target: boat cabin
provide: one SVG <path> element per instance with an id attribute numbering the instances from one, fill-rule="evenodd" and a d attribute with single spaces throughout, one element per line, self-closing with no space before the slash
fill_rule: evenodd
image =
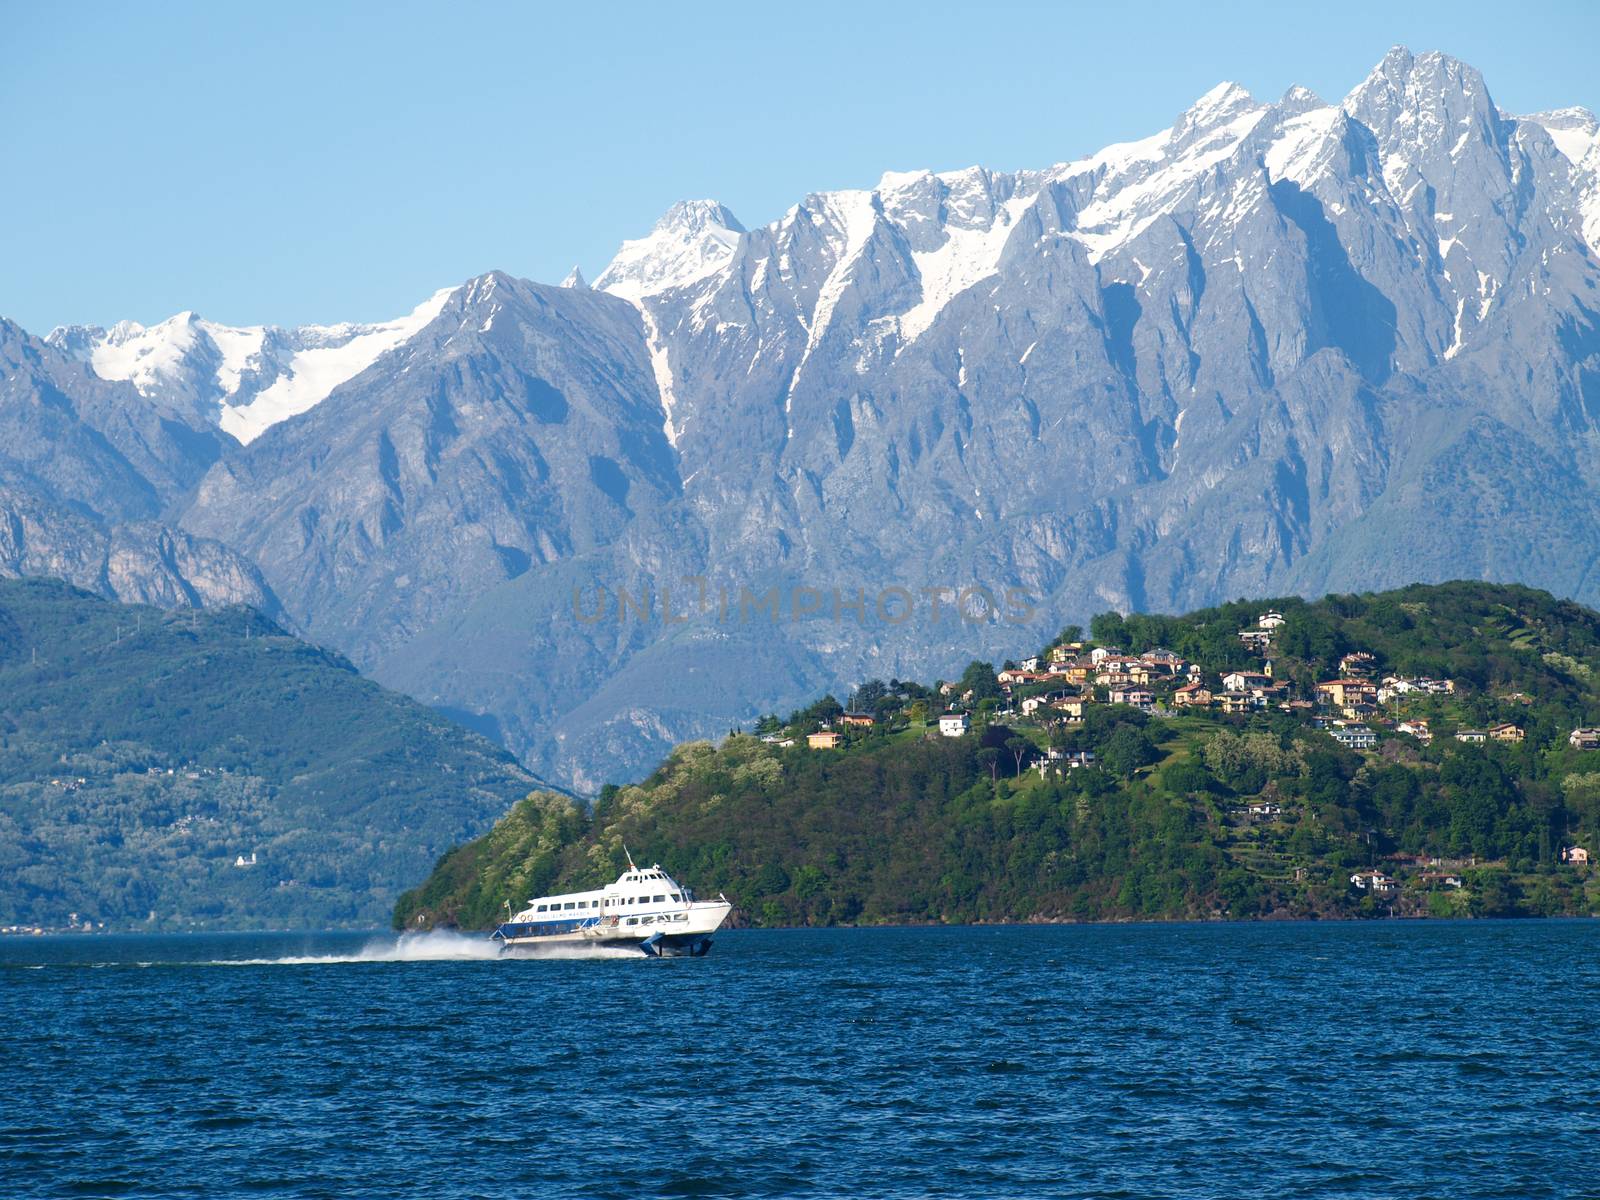
<path id="1" fill-rule="evenodd" d="M 525 930 L 546 934 L 577 929 L 604 921 L 608 924 L 637 925 L 644 917 L 655 918 L 662 913 L 682 913 L 694 900 L 693 894 L 679 885 L 656 864 L 648 869 L 631 868 L 604 890 L 540 897 L 533 899 L 502 928 L 520 933 Z"/>

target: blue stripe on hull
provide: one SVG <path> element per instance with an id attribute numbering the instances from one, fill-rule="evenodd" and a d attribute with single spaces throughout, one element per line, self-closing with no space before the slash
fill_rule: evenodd
<path id="1" fill-rule="evenodd" d="M 682 934 L 670 935 L 611 937 L 575 940 L 548 935 L 521 935 L 525 940 L 504 942 L 505 951 L 513 953 L 520 951 L 532 953 L 548 946 L 592 946 L 598 948 L 630 948 L 652 957 L 704 956 L 709 951 L 712 941 L 711 934 Z"/>
<path id="2" fill-rule="evenodd" d="M 596 924 L 598 919 L 590 917 L 566 920 L 539 922 L 509 922 L 501 924 L 491 937 L 507 940 L 515 938 L 546 937 L 568 934 Z"/>

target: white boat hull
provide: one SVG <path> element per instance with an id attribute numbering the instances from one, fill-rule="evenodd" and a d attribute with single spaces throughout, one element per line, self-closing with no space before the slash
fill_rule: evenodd
<path id="1" fill-rule="evenodd" d="M 652 957 L 702 956 L 709 951 L 712 938 L 731 912 L 731 904 L 725 900 L 692 902 L 674 910 L 632 917 L 612 916 L 582 918 L 575 920 L 506 922 L 492 935 L 509 953 L 534 953 L 553 948 L 631 948 Z"/>

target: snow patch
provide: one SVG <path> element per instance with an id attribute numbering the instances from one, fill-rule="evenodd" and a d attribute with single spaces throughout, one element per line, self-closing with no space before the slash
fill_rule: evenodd
<path id="1" fill-rule="evenodd" d="M 223 405 L 219 426 L 246 445 L 271 426 L 313 408 L 339 386 L 363 372 L 387 352 L 399 347 L 433 321 L 458 288 L 441 289 L 406 316 L 383 324 L 363 326 L 336 326 L 323 330 L 336 344 L 309 347 L 295 353 L 278 379 L 243 405 Z"/>
<path id="2" fill-rule="evenodd" d="M 663 429 L 669 444 L 676 448 L 680 432 L 674 420 L 676 398 L 666 344 L 660 333 L 655 317 L 646 305 L 639 305 L 645 328 L 651 365 L 658 391 L 658 395 L 664 416 Z"/>
<path id="3" fill-rule="evenodd" d="M 1341 116 L 1341 110 L 1336 106 L 1329 105 L 1309 111 L 1284 122 L 1280 132 L 1264 156 L 1264 162 L 1270 179 L 1303 183 L 1308 180 Z"/>
<path id="4" fill-rule="evenodd" d="M 1454 323 L 1454 331 L 1452 344 L 1445 351 L 1444 356 L 1447 360 L 1455 357 L 1462 347 L 1463 341 L 1463 324 L 1466 305 L 1466 297 L 1461 297 L 1458 302 Z"/>
<path id="5" fill-rule="evenodd" d="M 245 371 L 259 364 L 266 335 L 265 329 L 260 327 L 234 328 L 202 321 L 201 326 L 218 350 L 221 360 L 217 370 L 217 381 L 225 395 L 233 395 L 240 389 Z"/>
<path id="6" fill-rule="evenodd" d="M 1089 168 L 1106 172 L 1094 189 L 1094 198 L 1078 212 L 1076 236 L 1088 249 L 1090 261 L 1096 262 L 1132 240 L 1170 208 L 1174 200 L 1195 183 L 1203 174 L 1229 157 L 1269 110 L 1264 106 L 1238 102 L 1243 90 L 1224 85 L 1207 94 L 1172 130 L 1141 142 L 1112 147 L 1087 161 Z M 1236 112 L 1221 123 L 1207 129 L 1203 117 Z"/>
<path id="7" fill-rule="evenodd" d="M 1595 142 L 1593 135 L 1577 128 L 1546 128 L 1558 150 L 1574 165 L 1582 162 Z"/>
<path id="8" fill-rule="evenodd" d="M 150 395 L 159 391 L 163 385 L 180 377 L 199 340 L 200 323 L 192 312 L 183 312 L 149 328 L 134 322 L 120 321 L 90 350 L 89 361 L 92 371 L 103 379 L 131 382 L 141 394 Z"/>
<path id="9" fill-rule="evenodd" d="M 1037 197 L 1030 195 L 1014 198 L 1002 205 L 988 229 L 973 229 L 945 226 L 946 242 L 936 250 L 911 252 L 921 280 L 922 298 L 900 316 L 901 333 L 907 342 L 914 341 L 926 331 L 951 300 L 975 284 L 997 272 L 1001 254 L 1018 218 Z"/>

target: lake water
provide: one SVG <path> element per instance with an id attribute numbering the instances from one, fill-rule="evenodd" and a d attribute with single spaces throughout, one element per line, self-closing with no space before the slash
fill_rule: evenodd
<path id="1" fill-rule="evenodd" d="M 587 1197 L 679 1196 L 1526 1197 L 1600 1195 L 1600 922 L 1388 923 L 725 932 L 708 959 L 486 960 L 481 942 L 440 936 L 399 946 L 389 937 L 275 935 L 0 939 L 0 1196 Z"/>

